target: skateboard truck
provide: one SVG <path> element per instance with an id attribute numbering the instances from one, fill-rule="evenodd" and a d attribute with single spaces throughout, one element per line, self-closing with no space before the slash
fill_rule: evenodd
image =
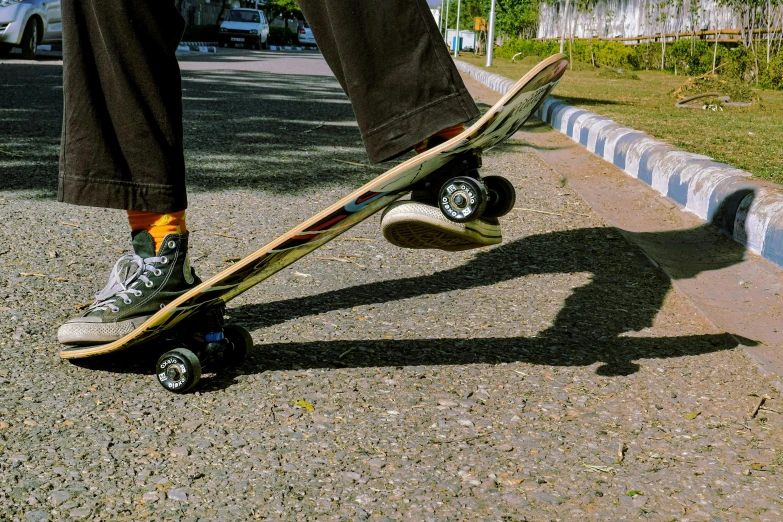
<path id="1" fill-rule="evenodd" d="M 512 183 L 502 176 L 493 176 L 481 177 L 478 170 L 482 167 L 481 150 L 473 150 L 456 157 L 433 173 L 421 184 L 412 188 L 421 195 L 425 191 L 436 201 L 439 208 L 446 218 L 454 222 L 463 223 L 483 217 L 488 218 L 499 218 L 512 210 L 516 200 L 516 194 Z"/>
<path id="2" fill-rule="evenodd" d="M 224 307 L 219 307 L 208 311 L 188 323 L 160 342 L 179 346 L 162 354 L 156 364 L 156 374 L 158 381 L 166 390 L 176 393 L 184 393 L 194 387 L 200 380 L 203 366 L 208 366 L 213 364 L 236 365 L 242 362 L 254 342 L 246 329 L 237 325 L 225 325 L 223 320 Z M 200 325 L 201 330 L 189 334 L 185 332 Z"/>

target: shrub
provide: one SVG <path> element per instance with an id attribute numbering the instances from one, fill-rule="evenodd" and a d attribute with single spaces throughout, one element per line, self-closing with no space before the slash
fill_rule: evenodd
<path id="1" fill-rule="evenodd" d="M 271 45 L 281 46 L 292 45 L 293 41 L 294 33 L 290 30 L 284 27 L 276 27 L 274 26 L 269 28 L 268 42 L 267 43 Z"/>
<path id="2" fill-rule="evenodd" d="M 597 64 L 607 66 L 616 69 L 622 68 L 634 69 L 638 67 L 638 60 L 635 55 L 636 55 L 635 47 L 628 46 L 618 42 L 597 42 L 593 45 L 596 62 Z"/>
<path id="3" fill-rule="evenodd" d="M 778 53 L 772 57 L 769 64 L 767 65 L 765 60 L 760 65 L 761 69 L 760 76 L 760 84 L 765 87 L 775 89 L 783 89 L 783 53 Z"/>
<path id="4" fill-rule="evenodd" d="M 679 74 L 696 75 L 700 75 L 711 71 L 713 52 L 713 47 L 708 42 L 701 40 L 694 41 L 689 38 L 685 38 L 667 45 L 666 58 L 667 65 Z"/>
<path id="5" fill-rule="evenodd" d="M 181 41 L 188 42 L 216 42 L 218 39 L 218 26 L 213 24 L 207 25 L 190 25 L 185 28 Z"/>
<path id="6" fill-rule="evenodd" d="M 600 78 L 608 79 L 631 80 L 640 80 L 640 78 L 637 74 L 621 69 L 617 70 L 613 69 L 605 69 L 601 71 L 596 75 Z"/>
<path id="7" fill-rule="evenodd" d="M 738 46 L 733 48 L 721 47 L 718 48 L 718 59 L 716 65 L 717 71 L 720 75 L 744 81 L 751 81 L 753 74 L 754 61 L 750 52 L 744 46 Z"/>
<path id="8" fill-rule="evenodd" d="M 697 94 L 712 92 L 717 92 L 723 95 L 729 96 L 732 102 L 749 102 L 758 101 L 758 95 L 754 93 L 746 83 L 735 79 L 730 79 L 722 78 L 716 75 L 703 75 L 702 77 L 690 78 L 677 89 L 670 94 L 679 100 Z"/>

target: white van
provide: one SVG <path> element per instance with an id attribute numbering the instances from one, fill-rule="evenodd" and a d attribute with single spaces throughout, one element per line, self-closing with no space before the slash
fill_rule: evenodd
<path id="1" fill-rule="evenodd" d="M 245 46 L 250 45 L 257 49 L 266 49 L 269 31 L 269 26 L 266 17 L 262 11 L 254 9 L 244 8 L 234 8 L 229 11 L 220 26 L 218 38 L 218 44 L 222 47 L 237 45 Z"/>

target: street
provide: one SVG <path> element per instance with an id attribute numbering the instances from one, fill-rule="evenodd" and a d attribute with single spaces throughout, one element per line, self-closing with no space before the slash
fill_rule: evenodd
<path id="1" fill-rule="evenodd" d="M 56 328 L 89 304 L 119 256 L 130 247 L 125 212 L 56 204 L 59 135 L 62 115 L 61 62 L 54 56 L 35 62 L 0 59 L 0 520 L 515 520 L 781 520 L 782 422 L 772 377 L 760 374 L 729 333 L 717 330 L 644 254 L 598 216 L 557 172 L 545 165 L 527 142 L 517 139 L 484 154 L 484 173 L 507 176 L 517 188 L 516 209 L 503 219 L 503 245 L 460 253 L 395 248 L 382 239 L 377 215 L 231 302 L 229 317 L 252 332 L 255 346 L 241 367 L 206 374 L 194 393 L 176 397 L 155 382 L 153 348 L 69 363 L 57 358 Z M 349 102 L 318 52 L 272 52 L 219 49 L 218 54 L 182 54 L 191 257 L 200 277 L 213 275 L 400 161 L 369 166 Z M 534 120 L 526 130 L 546 133 L 548 128 Z"/>

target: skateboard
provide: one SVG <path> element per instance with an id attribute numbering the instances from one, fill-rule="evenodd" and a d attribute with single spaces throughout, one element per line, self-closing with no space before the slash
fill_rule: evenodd
<path id="1" fill-rule="evenodd" d="M 127 349 L 145 343 L 153 343 L 165 352 L 157 361 L 155 373 L 160 384 L 169 391 L 181 393 L 192 389 L 200 379 L 202 366 L 218 362 L 239 363 L 253 344 L 250 334 L 240 326 L 223 324 L 223 313 L 227 302 L 326 243 L 413 190 L 428 190 L 434 195 L 443 214 L 452 221 L 465 222 L 482 217 L 501 217 L 513 208 L 516 194 L 510 182 L 499 176 L 479 176 L 480 153 L 508 139 L 520 128 L 554 88 L 565 71 L 568 63 L 565 55 L 557 54 L 541 62 L 524 76 L 492 108 L 461 134 L 394 167 L 235 264 L 208 279 L 158 311 L 132 332 L 113 342 L 101 345 L 68 347 L 59 352 L 60 358 L 69 359 L 91 357 Z"/>

